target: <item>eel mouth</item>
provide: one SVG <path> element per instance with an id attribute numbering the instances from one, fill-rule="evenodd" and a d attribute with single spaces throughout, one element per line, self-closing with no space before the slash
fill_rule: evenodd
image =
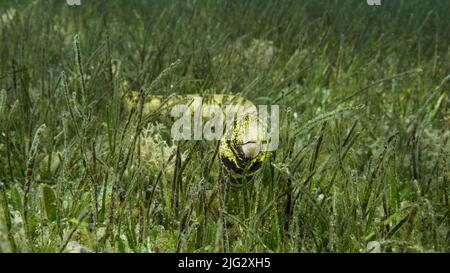
<path id="1" fill-rule="evenodd" d="M 240 144 L 236 144 L 242 146 L 247 144 L 251 144 L 252 143 L 257 144 L 257 141 L 247 141 L 247 142 Z"/>

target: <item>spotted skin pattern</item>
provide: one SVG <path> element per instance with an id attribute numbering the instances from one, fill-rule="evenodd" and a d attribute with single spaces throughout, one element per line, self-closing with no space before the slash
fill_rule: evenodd
<path id="1" fill-rule="evenodd" d="M 238 178 L 252 175 L 259 170 L 262 165 L 267 158 L 267 152 L 260 151 L 256 154 L 252 156 L 246 156 L 242 146 L 246 145 L 243 135 L 249 128 L 249 122 L 256 117 L 250 115 L 244 115 L 244 117 L 235 119 L 233 128 L 225 128 L 225 133 L 220 141 L 219 152 L 220 159 L 227 172 L 234 178 Z M 143 110 L 143 116 L 154 114 L 156 111 L 160 117 L 169 116 L 170 110 L 174 105 L 181 104 L 196 107 L 195 100 L 200 97 L 196 95 L 176 95 L 168 97 L 158 96 L 151 95 L 146 97 Z M 207 95 L 202 98 L 202 107 L 209 105 L 217 105 L 221 107 L 227 105 L 242 107 L 246 108 L 250 107 L 254 107 L 253 103 L 239 96 L 227 95 Z M 124 103 L 127 110 L 130 111 L 138 104 L 139 98 L 139 92 L 132 91 L 124 94 Z M 227 138 L 228 133 L 232 136 Z"/>

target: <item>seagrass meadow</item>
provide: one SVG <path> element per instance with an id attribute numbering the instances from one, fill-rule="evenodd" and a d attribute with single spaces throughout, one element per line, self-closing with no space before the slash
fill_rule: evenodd
<path id="1" fill-rule="evenodd" d="M 332 1 L 294 0 L 266 1 L 250 0 L 82 1 L 79 6 L 62 1 L 36 0 L 32 1 L 0 0 L 0 252 L 450 252 L 450 103 L 450 1 L 382 0 L 380 6 L 371 6 L 364 0 Z M 217 154 L 218 141 L 173 141 L 169 125 L 153 116 L 143 118 L 142 111 L 128 112 L 124 104 L 125 93 L 142 90 L 142 95 L 231 94 L 242 96 L 257 105 L 280 105 L 280 146 L 267 157 L 259 170 L 232 183 Z"/>

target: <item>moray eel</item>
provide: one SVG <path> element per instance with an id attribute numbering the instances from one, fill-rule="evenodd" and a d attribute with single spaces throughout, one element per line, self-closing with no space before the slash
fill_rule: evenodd
<path id="1" fill-rule="evenodd" d="M 267 152 L 261 151 L 262 143 L 258 129 L 261 124 L 256 116 L 247 114 L 235 118 L 232 126 L 228 129 L 224 123 L 224 132 L 219 145 L 219 156 L 223 165 L 230 175 L 236 178 L 252 175 L 260 168 L 267 157 Z M 207 106 L 216 105 L 223 109 L 227 106 L 238 107 L 242 109 L 256 108 L 252 102 L 239 96 L 229 95 L 207 95 L 201 97 L 197 95 L 174 95 L 167 97 L 155 95 L 146 96 L 143 109 L 143 116 L 155 115 L 165 122 L 168 116 L 170 120 L 170 111 L 176 105 L 183 104 L 194 109 L 199 106 L 197 102 L 201 99 L 202 116 L 205 117 L 209 116 Z M 125 107 L 129 112 L 136 107 L 139 101 L 139 92 L 132 91 L 125 94 L 123 99 Z"/>

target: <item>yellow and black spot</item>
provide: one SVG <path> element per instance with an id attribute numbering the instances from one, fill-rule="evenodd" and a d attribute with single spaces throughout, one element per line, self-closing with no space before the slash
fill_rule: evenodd
<path id="1" fill-rule="evenodd" d="M 219 152 L 219 156 L 227 171 L 234 177 L 239 177 L 252 175 L 261 167 L 267 156 L 267 152 L 260 152 L 250 156 L 246 155 L 242 147 L 246 144 L 243 136 L 250 120 L 248 115 L 238 121 L 235 120 L 233 128 L 225 128 L 226 132 L 231 132 L 231 139 L 225 134 L 220 143 Z M 200 97 L 195 95 L 185 95 L 187 96 L 174 95 L 169 97 L 157 96 L 146 96 L 143 112 L 144 116 L 157 112 L 162 116 L 168 115 L 172 106 L 179 104 L 191 105 L 195 108 L 194 100 Z M 217 105 L 222 106 L 229 105 L 247 108 L 255 106 L 250 101 L 238 96 L 228 95 L 209 95 L 202 98 L 202 107 L 210 105 Z M 139 92 L 133 91 L 124 95 L 124 103 L 127 110 L 129 111 L 138 105 L 139 98 Z"/>

